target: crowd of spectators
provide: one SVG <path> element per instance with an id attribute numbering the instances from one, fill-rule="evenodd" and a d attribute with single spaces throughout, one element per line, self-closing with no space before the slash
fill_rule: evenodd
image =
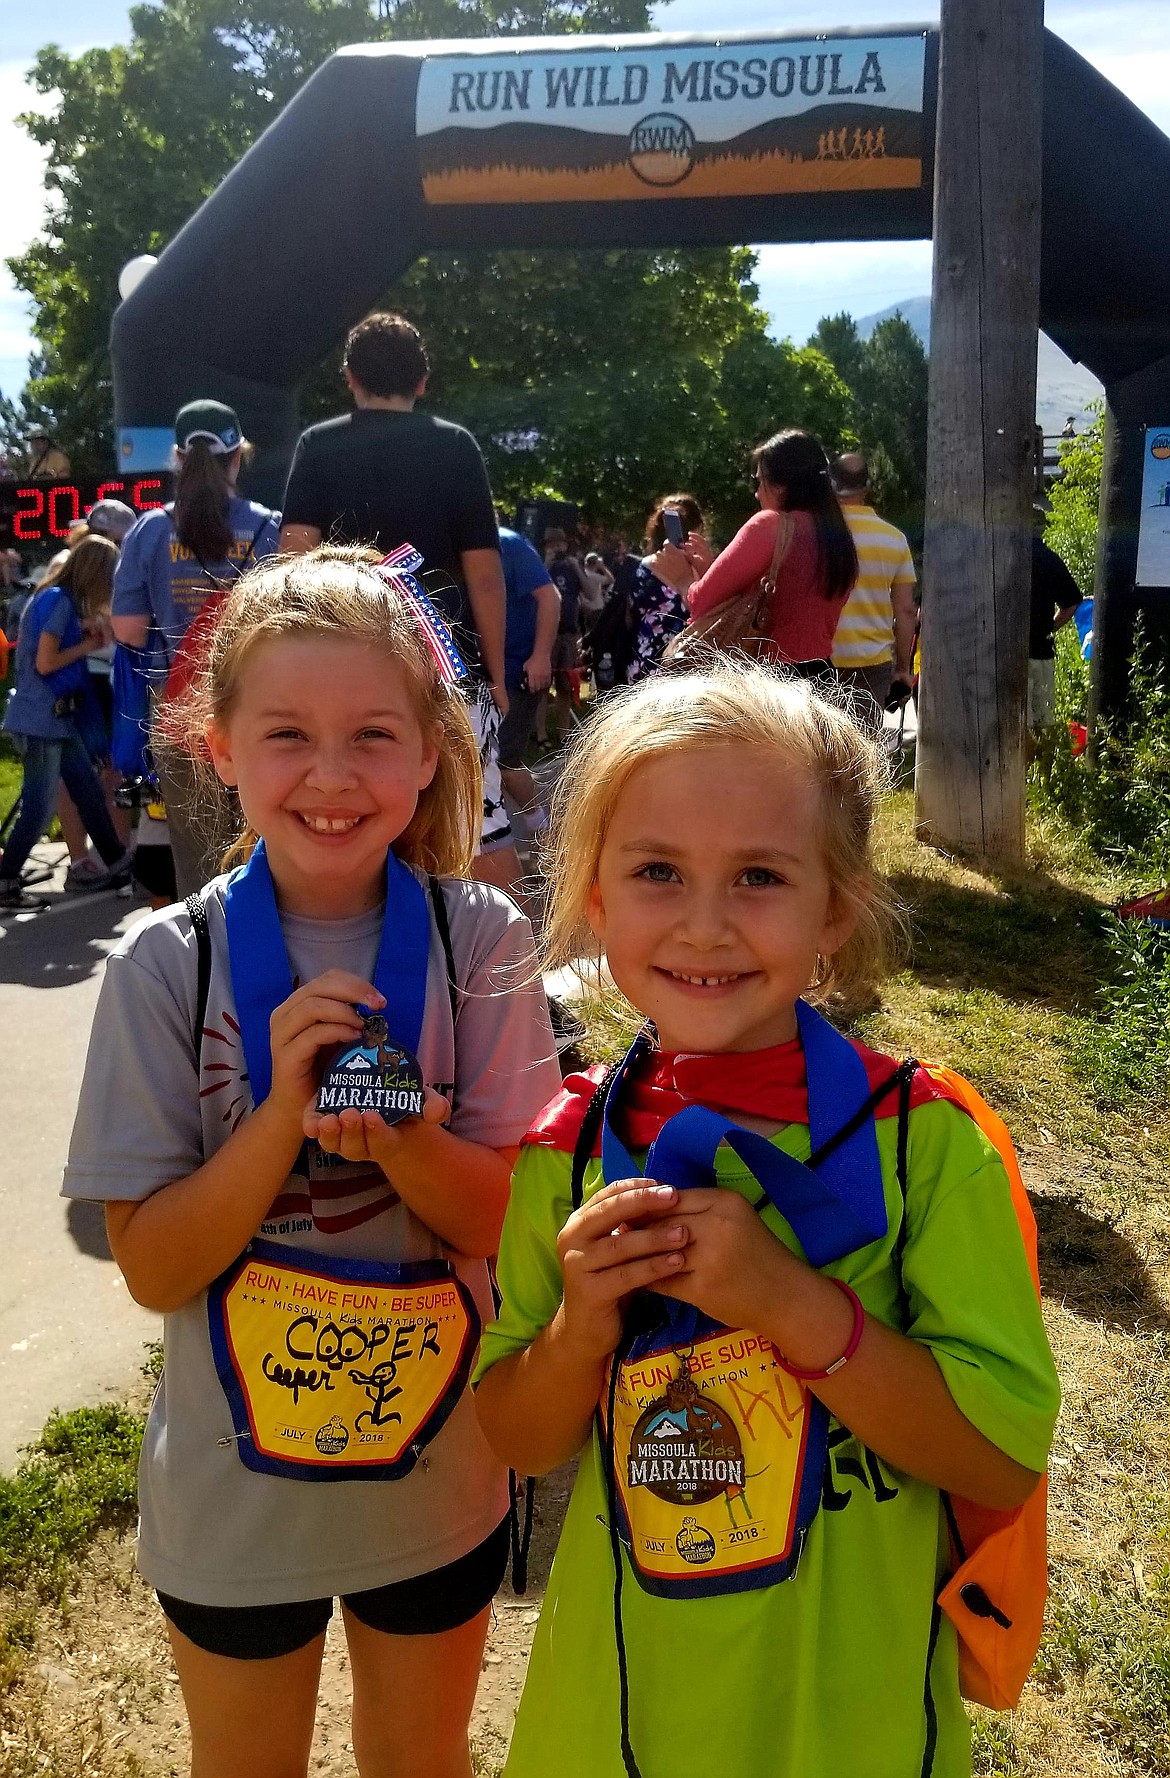
<path id="1" fill-rule="evenodd" d="M 655 674 L 684 628 L 765 581 L 771 585 L 764 653 L 794 673 L 836 683 L 860 721 L 876 730 L 884 707 L 911 694 L 917 617 L 914 568 L 907 540 L 870 505 L 866 459 L 853 451 L 830 463 L 818 441 L 798 429 L 777 432 L 753 452 L 751 486 L 759 510 L 717 551 L 696 493 L 670 492 L 653 503 L 640 544 L 559 525 L 527 537 L 499 522 L 480 446 L 468 431 L 420 408 L 431 366 L 417 330 L 401 316 L 377 313 L 357 324 L 347 339 L 343 369 L 351 410 L 306 431 L 297 444 L 280 514 L 244 497 L 236 487 L 251 451 L 234 410 L 212 399 L 189 402 L 176 417 L 174 502 L 141 516 L 111 499 L 98 502 L 35 581 L 22 583 L 23 565 L 10 551 L 0 563 L 12 643 L 23 611 L 40 601 L 17 653 L 20 674 L 39 677 L 32 702 L 48 697 L 40 637 L 79 633 L 69 644 L 103 719 L 104 746 L 94 729 L 86 757 L 104 791 L 101 816 L 70 744 L 59 773 L 37 767 L 0 866 L 1 893 L 23 905 L 21 850 L 50 780 L 63 779 L 56 806 L 69 849 L 68 887 L 104 887 L 125 878 L 136 841 L 154 847 L 139 877 L 155 899 L 186 894 L 216 869 L 226 836 L 210 830 L 198 806 L 193 762 L 167 739 L 165 712 L 191 670 L 187 657 L 227 587 L 254 561 L 310 551 L 323 541 L 369 546 L 383 553 L 411 543 L 424 558 L 424 577 L 470 671 L 470 704 L 485 780 L 482 839 L 474 873 L 521 896 L 524 882 L 516 844 L 537 838 L 548 820 L 535 759 L 560 747 L 582 719 L 585 699 Z M 109 749 L 115 641 L 122 649 L 121 667 L 142 679 L 144 745 L 140 791 L 117 799 L 141 807 L 136 831 L 115 801 Z M 100 538 L 111 554 L 112 599 L 76 601 L 71 565 L 81 545 Z M 67 473 L 68 459 L 47 433 L 29 442 L 29 473 Z M 29 686 L 22 682 L 10 702 L 7 726 L 34 767 L 28 745 Z"/>

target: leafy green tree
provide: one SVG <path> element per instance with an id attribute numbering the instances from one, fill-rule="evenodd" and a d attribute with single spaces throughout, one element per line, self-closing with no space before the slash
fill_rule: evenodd
<path id="1" fill-rule="evenodd" d="M 880 447 L 887 462 L 874 461 L 875 493 L 888 517 L 916 538 L 922 535 L 925 496 L 928 420 L 928 359 L 917 333 L 900 314 L 878 323 L 866 344 L 858 407 L 857 424 L 864 437 L 872 438 L 875 460 Z"/>
<path id="2" fill-rule="evenodd" d="M 860 445 L 869 461 L 874 502 L 883 515 L 906 531 L 914 540 L 921 539 L 925 501 L 928 365 L 926 352 L 911 325 L 899 314 L 878 323 L 867 340 L 861 338 L 855 321 L 848 313 L 822 319 L 809 342 L 828 357 L 854 396 L 856 429 Z"/>
<path id="3" fill-rule="evenodd" d="M 43 236 L 9 264 L 17 283 L 35 302 L 34 331 L 41 351 L 27 395 L 33 410 L 48 416 L 79 471 L 107 469 L 112 459 L 110 388 L 107 343 L 119 269 L 134 254 L 160 251 L 320 63 L 341 44 L 382 38 L 478 36 L 501 33 L 648 28 L 648 0 L 578 0 L 574 3 L 501 4 L 496 0 L 292 0 L 166 0 L 132 8 L 130 45 L 69 55 L 51 44 L 39 53 L 29 80 L 39 93 L 57 96 L 52 109 L 20 119 L 27 132 L 47 150 L 48 212 Z"/>
<path id="4" fill-rule="evenodd" d="M 44 423 L 46 417 L 24 396 L 16 400 L 0 394 L 0 455 L 12 469 L 18 473 L 28 452 L 29 433 L 34 423 Z"/>
<path id="5" fill-rule="evenodd" d="M 865 353 L 865 344 L 861 337 L 854 317 L 845 311 L 835 315 L 822 317 L 808 343 L 820 351 L 835 367 L 841 377 L 851 389 L 856 389 L 860 383 Z"/>

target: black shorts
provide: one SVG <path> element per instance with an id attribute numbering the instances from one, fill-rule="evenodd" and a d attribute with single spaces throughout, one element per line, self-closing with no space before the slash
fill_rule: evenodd
<path id="1" fill-rule="evenodd" d="M 443 1633 L 472 1620 L 490 1603 L 504 1578 L 509 1550 L 509 1522 L 506 1518 L 488 1538 L 466 1555 L 441 1568 L 398 1583 L 343 1596 L 343 1603 L 366 1627 L 389 1634 L 404 1636 Z M 208 1653 L 246 1660 L 277 1658 L 301 1649 L 324 1632 L 334 1610 L 332 1597 L 272 1605 L 234 1608 L 192 1604 L 159 1592 L 158 1600 L 167 1618 L 180 1633 Z"/>
<path id="2" fill-rule="evenodd" d="M 498 733 L 499 764 L 502 769 L 515 769 L 524 765 L 524 759 L 540 700 L 540 694 L 533 693 L 517 685 L 508 685 L 509 710 L 501 720 Z"/>

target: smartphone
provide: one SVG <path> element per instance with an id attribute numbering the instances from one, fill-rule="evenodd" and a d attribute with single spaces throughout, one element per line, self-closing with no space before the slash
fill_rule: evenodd
<path id="1" fill-rule="evenodd" d="M 685 536 L 681 516 L 676 510 L 667 508 L 662 514 L 665 534 L 668 541 L 677 547 L 681 548 L 685 541 Z"/>

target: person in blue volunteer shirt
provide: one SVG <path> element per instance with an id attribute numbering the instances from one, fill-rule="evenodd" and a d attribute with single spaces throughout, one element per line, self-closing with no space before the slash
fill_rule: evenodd
<path id="1" fill-rule="evenodd" d="M 128 880 L 130 858 L 112 823 L 93 757 L 107 751 L 104 727 L 90 684 L 85 659 L 109 640 L 103 613 L 109 602 L 116 547 L 110 540 L 96 536 L 82 540 L 50 583 L 39 589 L 22 614 L 16 649 L 16 685 L 4 717 L 3 730 L 15 737 L 24 761 L 19 813 L 0 862 L 0 911 L 32 910 L 47 904 L 22 888 L 21 871 L 52 814 L 62 780 L 107 869 L 93 887 L 115 887 Z"/>
<path id="2" fill-rule="evenodd" d="M 499 757 L 502 782 L 519 806 L 531 839 L 547 826 L 547 814 L 542 805 L 538 788 L 524 760 L 538 708 L 552 678 L 551 658 L 560 620 L 561 597 L 540 555 L 525 537 L 501 524 L 499 536 L 506 591 L 505 674 L 508 708 L 499 728 Z"/>
<path id="3" fill-rule="evenodd" d="M 277 554 L 280 515 L 236 493 L 238 474 L 253 452 L 231 407 L 212 400 L 196 400 L 181 408 L 175 422 L 176 487 L 174 503 L 145 513 L 125 539 L 116 575 L 112 614 L 114 638 L 122 644 L 149 651 L 151 680 L 160 696 L 182 639 L 208 599 L 231 585 L 250 565 Z M 186 896 L 218 871 L 223 835 L 208 831 L 194 807 L 194 777 L 188 757 L 156 743 L 156 763 L 167 809 L 179 896 Z"/>

